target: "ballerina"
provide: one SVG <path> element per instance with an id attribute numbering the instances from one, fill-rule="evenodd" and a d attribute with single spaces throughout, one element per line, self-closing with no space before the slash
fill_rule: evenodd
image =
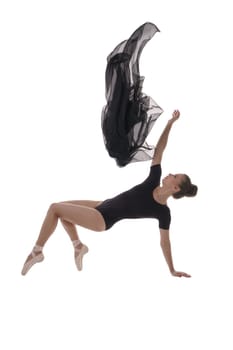
<path id="1" fill-rule="evenodd" d="M 32 251 L 26 260 L 22 270 L 22 275 L 25 275 L 34 264 L 44 260 L 43 248 L 51 235 L 55 231 L 59 218 L 74 245 L 74 258 L 78 271 L 82 270 L 82 265 L 83 257 L 88 251 L 88 247 L 81 242 L 76 229 L 76 225 L 98 232 L 110 229 L 114 224 L 123 219 L 154 218 L 158 220 L 161 239 L 161 247 L 170 272 L 173 276 L 182 277 L 190 277 L 190 275 L 184 272 L 177 271 L 174 267 L 169 236 L 169 230 L 171 218 L 170 210 L 167 204 L 168 198 L 173 197 L 177 199 L 185 196 L 190 197 L 195 196 L 197 192 L 197 186 L 192 184 L 190 178 L 185 174 L 170 174 L 162 179 L 162 184 L 160 184 L 161 174 L 161 164 L 163 153 L 166 147 L 170 131 L 174 123 L 180 116 L 180 112 L 175 110 L 163 131 L 157 143 L 152 160 L 149 176 L 140 184 L 112 198 L 102 201 L 78 200 L 55 203 L 50 206 L 41 228 L 40 234 Z"/>

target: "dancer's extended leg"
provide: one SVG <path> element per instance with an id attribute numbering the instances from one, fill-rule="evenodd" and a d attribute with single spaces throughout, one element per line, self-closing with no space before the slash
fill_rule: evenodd
<path id="1" fill-rule="evenodd" d="M 95 231 L 101 231 L 105 230 L 105 223 L 103 218 L 99 211 L 95 210 L 94 207 L 90 207 L 85 206 L 76 204 L 78 202 L 83 202 L 81 201 L 70 201 L 74 203 L 67 202 L 57 203 L 51 205 L 48 211 L 44 221 L 38 238 L 35 246 L 32 253 L 28 257 L 24 265 L 22 272 L 23 275 L 27 273 L 31 266 L 33 261 L 37 262 L 37 255 L 43 255 L 42 250 L 45 244 L 56 228 L 59 218 L 60 218 L 69 235 L 74 244 L 76 250 L 83 246 L 79 246 L 80 242 L 76 229 L 73 225 L 79 225 L 88 229 Z M 98 205 L 98 202 L 91 201 L 94 206 Z M 79 267 L 82 266 L 80 262 Z"/>

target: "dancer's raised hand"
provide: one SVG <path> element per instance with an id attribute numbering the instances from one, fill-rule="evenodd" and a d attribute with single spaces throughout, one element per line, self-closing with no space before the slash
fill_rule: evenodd
<path id="1" fill-rule="evenodd" d="M 168 121 L 172 123 L 175 122 L 178 118 L 179 120 L 180 114 L 179 110 L 174 110 L 173 114 L 172 112 L 172 118 Z"/>

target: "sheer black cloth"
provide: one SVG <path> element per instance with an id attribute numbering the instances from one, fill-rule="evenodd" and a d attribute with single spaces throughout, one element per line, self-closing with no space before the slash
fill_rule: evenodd
<path id="1" fill-rule="evenodd" d="M 147 144 L 146 139 L 154 124 L 157 119 L 163 111 L 153 99 L 142 92 L 144 77 L 140 76 L 139 65 L 139 61 L 142 50 L 146 44 L 159 30 L 153 23 L 146 23 L 141 26 L 131 35 L 129 39 L 120 43 L 107 58 L 107 64 L 105 76 L 106 90 L 106 98 L 107 102 L 102 111 L 102 119 L 101 119 L 103 135 L 106 148 L 110 156 L 114 158 L 119 166 L 124 166 L 131 162 L 148 160 L 153 157 L 154 147 Z"/>

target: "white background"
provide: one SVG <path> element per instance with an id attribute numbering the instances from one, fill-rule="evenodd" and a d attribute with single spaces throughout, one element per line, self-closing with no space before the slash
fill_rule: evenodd
<path id="1" fill-rule="evenodd" d="M 231 208 L 232 182 L 232 92 L 233 70 L 232 38 L 233 30 L 231 1 L 144 0 L 124 1 L 9 1 L 0 2 L 0 89 L 1 215 L 0 256 L 1 288 L 0 309 L 1 329 L 0 346 L 3 350 L 56 348 L 77 349 L 145 349 L 149 350 L 192 349 L 232 349 L 232 212 Z M 73 258 L 73 249 L 68 237 L 60 224 L 44 249 L 45 261 L 37 265 L 24 277 L 20 275 L 22 266 L 36 239 L 43 219 L 50 203 L 71 199 L 106 199 L 142 181 L 148 174 L 150 162 L 132 164 L 119 169 L 104 148 L 100 123 L 101 110 L 105 102 L 104 76 L 107 56 L 118 43 L 130 36 L 135 29 L 146 21 L 154 22 L 160 30 L 147 45 L 142 54 L 140 64 L 141 75 L 145 75 L 144 92 L 152 96 L 164 110 L 151 133 L 148 142 L 155 143 L 173 110 L 177 108 L 181 110 L 181 119 L 174 125 L 163 161 L 163 173 L 187 172 L 200 190 L 195 199 L 169 200 L 172 213 L 171 238 L 175 268 L 193 275 L 191 279 L 179 279 L 170 275 L 159 245 L 158 223 L 154 220 L 126 220 L 115 225 L 109 232 L 97 233 L 79 228 L 82 241 L 88 245 L 90 252 L 84 257 L 84 271 L 77 272 Z"/>

